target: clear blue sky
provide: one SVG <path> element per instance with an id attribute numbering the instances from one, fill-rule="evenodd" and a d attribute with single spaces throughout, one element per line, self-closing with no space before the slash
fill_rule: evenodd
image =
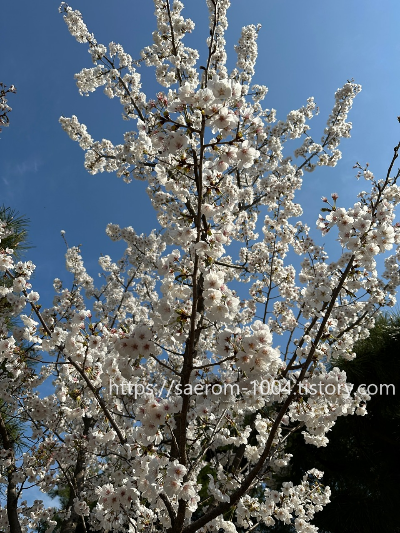
<path id="1" fill-rule="evenodd" d="M 78 44 L 70 35 L 58 9 L 58 0 L 18 1 L 7 0 L 2 7 L 0 81 L 17 86 L 18 94 L 10 96 L 11 125 L 0 134 L 0 202 L 15 209 L 30 218 L 30 241 L 35 247 L 26 254 L 38 266 L 33 288 L 42 294 L 42 304 L 51 306 L 53 278 L 66 279 L 64 264 L 65 247 L 59 232 L 64 228 L 69 245 L 82 244 L 82 252 L 91 273 L 98 272 L 97 259 L 101 253 L 119 259 L 120 249 L 105 236 L 107 222 L 133 226 L 139 232 L 148 232 L 156 225 L 155 216 L 142 184 L 135 181 L 128 186 L 111 174 L 88 175 L 83 166 L 83 152 L 62 130 L 58 122 L 59 115 L 77 115 L 95 139 L 108 138 L 118 144 L 128 124 L 122 120 L 120 102 L 106 98 L 100 90 L 87 98 L 79 96 L 73 76 L 84 67 L 90 68 L 91 62 L 86 45 Z M 343 158 L 335 169 L 322 169 L 305 176 L 304 191 L 300 197 L 305 203 L 305 219 L 312 224 L 316 220 L 321 196 L 334 191 L 341 193 L 340 205 L 353 205 L 357 190 L 364 184 L 355 180 L 352 166 L 356 161 L 369 162 L 376 175 L 384 174 L 400 136 L 400 126 L 395 118 L 400 115 L 399 86 L 400 43 L 398 36 L 400 5 L 399 0 L 338 0 L 331 2 L 316 0 L 232 0 L 229 16 L 228 42 L 229 66 L 236 60 L 233 49 L 242 25 L 261 22 L 262 27 L 259 37 L 259 57 L 254 82 L 267 85 L 269 90 L 264 106 L 278 110 L 278 118 L 284 118 L 289 111 L 301 107 L 309 96 L 314 96 L 322 113 L 311 122 L 313 138 L 318 142 L 334 101 L 333 96 L 336 89 L 352 77 L 364 89 L 356 99 L 350 118 L 353 123 L 352 139 L 342 142 Z M 80 10 L 89 29 L 100 43 L 120 42 L 134 58 L 138 58 L 142 48 L 152 42 L 151 34 L 155 27 L 153 0 L 71 0 L 71 7 Z M 196 29 L 188 43 L 206 53 L 207 9 L 203 0 L 187 0 L 184 14 L 196 21 Z M 157 91 L 152 70 L 141 67 L 145 91 L 150 98 Z"/>

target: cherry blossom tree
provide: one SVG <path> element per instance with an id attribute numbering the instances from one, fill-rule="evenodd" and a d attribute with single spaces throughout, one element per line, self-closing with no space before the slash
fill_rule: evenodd
<path id="1" fill-rule="evenodd" d="M 326 446 L 329 432 L 339 416 L 366 413 L 367 392 L 361 389 L 349 393 L 345 372 L 324 364 L 338 358 L 353 359 L 353 343 L 368 336 L 378 309 L 393 305 L 399 284 L 400 228 L 394 224 L 394 210 L 400 200 L 399 171 L 394 170 L 399 144 L 386 175 L 376 178 L 369 169 L 358 164 L 358 177 L 368 184 L 350 208 L 340 205 L 337 193 L 325 199 L 316 223 L 324 238 L 338 239 L 341 246 L 333 260 L 311 235 L 311 228 L 301 220 L 302 208 L 295 200 L 305 174 L 320 166 L 335 166 L 341 156 L 340 141 L 350 136 L 351 124 L 346 118 L 361 87 L 350 80 L 338 91 L 320 143 L 313 140 L 308 123 L 318 111 L 313 98 L 278 122 L 275 110 L 261 107 L 268 88 L 252 84 L 260 26 L 244 26 L 236 49 L 237 67 L 228 72 L 225 38 L 229 0 L 205 0 L 209 11 L 208 55 L 200 61 L 198 52 L 184 45 L 185 35 L 193 30 L 194 22 L 183 17 L 181 1 L 154 0 L 157 25 L 152 42 L 136 61 L 117 43 L 99 44 L 84 24 L 81 14 L 63 2 L 60 9 L 71 35 L 88 46 L 94 66 L 75 75 L 79 91 L 87 95 L 102 86 L 107 97 L 120 99 L 125 120 L 132 123 L 119 146 L 106 139 L 96 142 L 75 116 L 60 118 L 63 129 L 85 150 L 85 166 L 90 173 L 113 172 L 125 181 L 145 180 L 160 227 L 147 235 L 138 235 L 133 228 L 109 224 L 106 231 L 112 240 L 125 242 L 126 252 L 117 263 L 107 256 L 99 258 L 103 281 L 99 288 L 86 270 L 78 246 L 67 249 L 66 266 L 75 279 L 68 290 L 58 278 L 53 282 L 56 294 L 52 308 L 41 309 L 38 294 L 31 286 L 32 263 L 14 261 L 11 249 L 2 249 L 0 267 L 13 283 L 1 291 L 11 305 L 7 312 L 21 321 L 10 330 L 3 319 L 0 344 L 2 396 L 25 427 L 27 444 L 19 453 L 3 433 L 2 468 L 7 503 L 0 511 L 1 529 L 17 533 L 39 526 L 45 531 L 77 532 L 110 531 L 188 533 L 256 531 L 284 521 L 300 533 L 317 531 L 310 522 L 329 500 L 330 488 L 323 485 L 321 471 L 310 469 L 299 484 L 276 484 L 276 474 L 291 461 L 284 445 L 291 434 L 299 429 L 308 444 Z M 31 505 L 22 499 L 26 488 L 37 486 L 46 493 L 67 488 L 66 508 L 55 510 L 38 501 Z M 139 64 L 153 67 L 162 89 L 151 100 L 142 92 Z M 55 392 L 42 398 L 41 385 L 51 377 Z M 293 156 L 284 155 L 285 142 L 299 140 Z M 375 257 L 385 253 L 385 271 L 378 276 Z M 298 257 L 298 267 L 289 262 L 289 255 Z"/>

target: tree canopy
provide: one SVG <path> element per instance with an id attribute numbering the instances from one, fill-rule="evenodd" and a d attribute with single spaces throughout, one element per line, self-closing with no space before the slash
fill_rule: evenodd
<path id="1" fill-rule="evenodd" d="M 74 279 L 71 286 L 56 277 L 52 305 L 41 307 L 39 291 L 34 290 L 34 263 L 17 259 L 7 244 L 12 235 L 6 211 L 0 225 L 0 269 L 7 281 L 0 289 L 4 303 L 0 327 L 0 385 L 5 408 L 22 429 L 25 445 L 19 450 L 10 428 L 0 416 L 1 454 L 1 482 L 5 488 L 4 504 L 0 508 L 0 528 L 10 533 L 24 533 L 33 528 L 64 533 L 95 532 L 163 533 L 250 532 L 280 524 L 289 525 L 299 533 L 315 533 L 314 517 L 330 502 L 331 492 L 316 464 L 302 468 L 300 479 L 278 482 L 292 460 L 292 436 L 298 431 L 309 446 L 326 447 L 336 421 L 366 414 L 369 395 L 366 386 L 353 387 L 344 370 L 330 362 L 354 360 L 356 344 L 367 339 L 381 308 L 394 306 L 400 281 L 400 226 L 394 222 L 400 195 L 397 144 L 387 171 L 375 176 L 368 166 L 356 165 L 363 187 L 350 207 L 343 205 L 337 191 L 322 199 L 315 215 L 317 235 L 303 219 L 303 209 L 296 200 L 305 174 L 324 166 L 335 167 L 341 156 L 340 143 L 350 136 L 352 126 L 347 117 L 362 87 L 350 79 L 335 92 L 333 108 L 319 143 L 308 124 L 318 111 L 313 97 L 279 121 L 275 109 L 262 107 L 268 88 L 253 82 L 259 26 L 244 26 L 236 48 L 236 67 L 228 69 L 226 46 L 228 0 L 207 0 L 209 20 L 206 57 L 186 45 L 185 36 L 194 29 L 194 21 L 183 17 L 181 1 L 154 0 L 157 25 L 152 41 L 135 60 L 118 43 L 100 44 L 84 23 L 81 13 L 62 2 L 60 11 L 72 36 L 88 47 L 93 66 L 75 75 L 79 92 L 87 95 L 102 87 L 107 97 L 119 99 L 128 128 L 120 144 L 94 138 L 76 116 L 59 118 L 62 128 L 83 150 L 88 173 L 113 172 L 132 188 L 134 180 L 145 181 L 159 226 L 146 235 L 110 222 L 106 230 L 111 240 L 123 242 L 124 252 L 119 261 L 101 255 L 99 283 L 88 273 L 80 246 L 67 246 L 66 267 Z M 64 496 L 64 508 L 58 510 L 38 499 L 31 503 L 22 498 L 33 489 Z M 143 90 L 139 66 L 153 67 L 160 90 L 149 98 Z M 340 244 L 327 253 L 325 240 Z M 364 453 L 355 437 L 353 453 Z M 384 271 L 378 268 L 377 257 L 383 257 Z M 287 155 L 289 145 L 296 145 L 292 155 Z"/>

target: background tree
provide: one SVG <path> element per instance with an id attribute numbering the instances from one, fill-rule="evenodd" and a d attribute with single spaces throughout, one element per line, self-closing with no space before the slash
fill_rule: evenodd
<path id="1" fill-rule="evenodd" d="M 19 533 L 21 529 L 18 516 L 18 506 L 19 492 L 15 478 L 17 470 L 16 456 L 22 454 L 26 445 L 25 433 L 26 428 L 13 404 L 8 402 L 8 395 L 2 394 L 0 400 L 0 452 L 5 463 L 0 470 L 0 474 L 7 479 L 5 494 L 8 521 L 10 526 L 10 530 Z M 18 260 L 29 247 L 27 240 L 27 232 L 28 220 L 9 208 L 2 206 L 0 210 L 0 255 L 12 254 L 13 260 Z M 13 284 L 11 278 L 1 271 L 0 280 L 0 319 L 1 329 L 0 334 L 3 338 L 8 336 L 8 331 L 16 328 L 20 325 L 16 318 L 10 316 L 11 304 L 7 299 L 6 294 Z M 0 364 L 0 386 L 8 381 L 13 380 L 13 376 L 4 359 Z M 21 339 L 14 349 L 22 355 L 29 352 L 30 347 Z M 23 385 L 14 390 L 15 395 L 22 393 Z"/>
<path id="2" fill-rule="evenodd" d="M 394 533 L 400 530 L 397 503 L 400 497 L 400 459 L 398 451 L 400 442 L 400 400 L 398 394 L 400 387 L 400 315 L 393 313 L 379 316 L 368 338 L 358 342 L 354 347 L 357 357 L 352 361 L 340 360 L 332 364 L 345 371 L 349 381 L 355 388 L 371 384 L 370 390 L 375 393 L 367 403 L 368 413 L 363 417 L 341 417 L 329 435 L 329 447 L 315 449 L 305 443 L 300 434 L 291 435 L 288 449 L 294 455 L 289 470 L 281 480 L 298 479 L 312 465 L 324 472 L 324 482 L 332 489 L 331 502 L 315 519 L 315 524 L 325 533 Z M 294 531 L 286 526 L 280 526 L 279 531 Z M 388 383 L 394 386 L 386 389 Z"/>
<path id="3" fill-rule="evenodd" d="M 0 475 L 7 479 L 4 494 L 10 530 L 18 533 L 21 529 L 18 514 L 18 505 L 19 493 L 15 476 L 17 471 L 16 454 L 22 454 L 26 446 L 25 432 L 26 428 L 14 406 L 9 404 L 7 395 L 1 395 L 0 400 L 0 455 L 5 462 L 0 468 Z M 25 252 L 30 248 L 28 241 L 28 230 L 29 220 L 12 209 L 3 205 L 0 209 L 0 254 L 4 256 L 11 254 L 14 261 L 20 260 Z M 10 316 L 11 305 L 6 296 L 7 290 L 11 288 L 13 284 L 12 280 L 3 270 L 0 274 L 0 338 L 8 337 L 8 330 L 15 329 L 20 325 L 16 319 Z M 6 94 L 15 93 L 16 89 L 13 85 L 9 87 L 0 82 L 0 126 L 9 126 L 9 114 L 12 109 L 7 103 Z M 0 363 L 0 385 L 14 378 L 3 359 Z M 22 339 L 15 347 L 16 352 L 28 353 L 30 348 Z M 13 391 L 18 394 L 22 389 Z"/>

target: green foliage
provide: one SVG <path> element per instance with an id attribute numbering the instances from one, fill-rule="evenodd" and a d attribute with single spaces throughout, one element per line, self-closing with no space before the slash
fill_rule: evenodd
<path id="1" fill-rule="evenodd" d="M 28 227 L 29 221 L 26 217 L 21 216 L 14 210 L 9 207 L 2 206 L 0 209 L 0 220 L 6 223 L 8 229 L 12 232 L 0 241 L 0 251 L 8 248 L 13 250 L 13 254 L 15 258 L 20 259 L 25 251 L 30 248 L 28 241 Z M 9 439 L 13 444 L 15 451 L 21 451 L 26 444 L 24 440 L 24 424 L 3 399 L 0 399 L 0 413 L 4 421 Z M 3 317 L 6 327 L 11 328 L 15 321 L 8 315 L 9 304 L 6 297 L 0 297 L 0 313 Z M 2 272 L 0 276 L 0 287 L 8 286 L 12 284 L 12 280 Z M 6 369 L 6 360 L 0 364 L 0 375 L 9 373 Z M 0 438 L 0 446 L 2 444 Z M 21 350 L 21 357 L 23 352 Z"/>
<path id="2" fill-rule="evenodd" d="M 6 427 L 9 440 L 13 443 L 14 449 L 19 452 L 23 449 L 24 445 L 23 432 L 23 424 L 18 418 L 13 416 L 7 404 L 2 400 L 0 400 L 0 413 L 4 421 Z M 0 449 L 2 446 L 2 440 L 0 436 Z"/>
<path id="3" fill-rule="evenodd" d="M 0 206 L 0 219 L 7 224 L 8 229 L 12 230 L 12 233 L 1 241 L 1 249 L 10 248 L 14 250 L 14 255 L 18 260 L 23 253 L 32 247 L 28 243 L 28 231 L 29 219 L 20 215 L 10 207 Z"/>

